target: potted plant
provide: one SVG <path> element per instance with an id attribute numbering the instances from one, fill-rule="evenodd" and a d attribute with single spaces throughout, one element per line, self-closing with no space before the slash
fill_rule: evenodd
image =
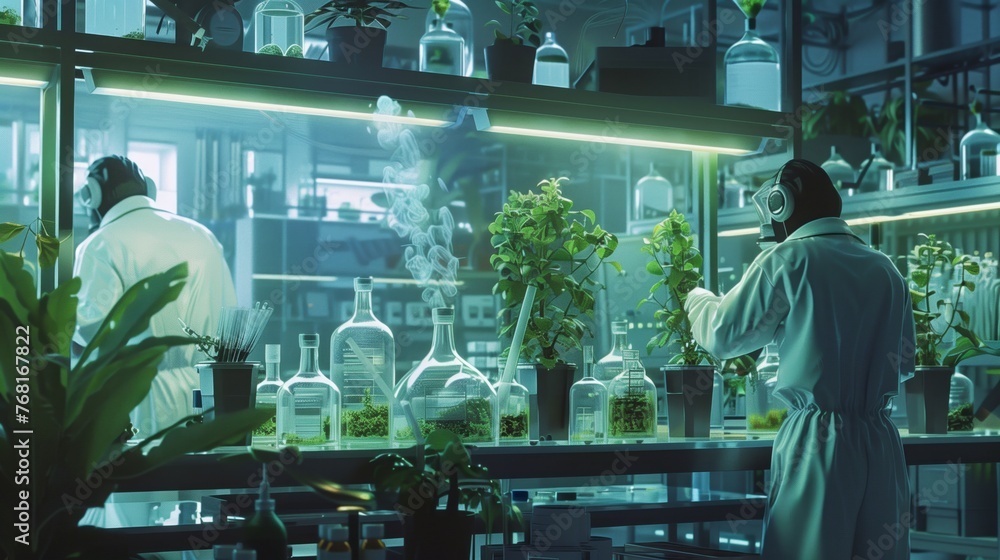
<path id="1" fill-rule="evenodd" d="M 398 0 L 329 0 L 305 17 L 306 29 L 327 25 L 326 35 L 329 46 L 329 61 L 370 66 L 381 67 L 386 40 L 386 31 L 394 19 L 405 20 L 406 16 L 399 13 L 399 10 L 416 8 Z M 353 20 L 354 26 L 334 26 L 340 19 Z"/>
<path id="2" fill-rule="evenodd" d="M 494 18 L 485 25 L 494 29 L 495 40 L 494 44 L 485 48 L 485 58 L 488 76 L 492 80 L 531 83 L 533 76 L 535 50 L 541 43 L 540 34 L 542 23 L 539 17 L 539 10 L 531 0 L 496 0 L 496 4 L 509 20 L 506 27 Z"/>
<path id="3" fill-rule="evenodd" d="M 667 395 L 669 435 L 673 437 L 709 437 L 713 388 L 716 372 L 734 367 L 744 374 L 753 373 L 753 360 L 745 356 L 724 363 L 698 345 L 693 336 L 691 321 L 684 307 L 688 295 L 702 280 L 700 269 L 703 259 L 695 244 L 694 234 L 684 215 L 673 209 L 670 215 L 654 227 L 651 238 L 644 238 L 641 251 L 651 257 L 645 269 L 657 279 L 649 290 L 649 295 L 639 301 L 637 308 L 650 303 L 658 308 L 653 315 L 660 329 L 646 344 L 648 354 L 656 348 L 671 346 L 677 352 L 663 368 Z"/>
<path id="4" fill-rule="evenodd" d="M 985 354 L 1000 355 L 1000 348 L 987 347 L 969 327 L 969 314 L 960 308 L 962 296 L 976 289 L 973 277 L 979 275 L 980 265 L 968 255 L 956 252 L 950 243 L 937 238 L 934 234 L 920 234 L 921 241 L 909 254 L 908 278 L 916 335 L 914 360 L 916 367 L 914 377 L 903 384 L 910 433 L 946 433 L 949 421 L 949 399 L 951 378 L 958 363 L 968 358 Z M 948 266 L 958 271 L 958 281 L 949 286 L 946 281 L 944 287 L 953 292 L 952 312 L 947 313 L 942 308 L 947 306 L 946 298 L 932 298 L 937 294 L 934 278 L 935 272 L 949 273 Z M 951 348 L 945 348 L 945 339 L 953 331 L 955 342 Z M 959 419 L 953 418 L 953 423 L 958 423 Z"/>
<path id="5" fill-rule="evenodd" d="M 491 243 L 496 252 L 490 258 L 491 266 L 500 275 L 492 291 L 501 297 L 502 307 L 498 324 L 500 338 L 509 337 L 513 332 L 522 302 L 529 283 L 537 288 L 518 357 L 536 365 L 538 401 L 546 406 L 538 409 L 540 435 L 549 434 L 558 439 L 567 438 L 568 394 L 576 367 L 563 359 L 566 351 L 581 348 L 581 338 L 592 335 L 591 322 L 594 316 L 595 294 L 605 287 L 593 277 L 603 264 L 611 264 L 620 274 L 621 264 L 608 260 L 618 246 L 618 237 L 598 226 L 593 210 L 573 210 L 573 202 L 562 196 L 560 185 L 566 178 L 552 178 L 539 182 L 540 192 L 513 192 L 489 228 Z"/>
<path id="6" fill-rule="evenodd" d="M 9 7 L 0 8 L 0 24 L 5 25 L 20 25 L 21 19 L 19 12 L 15 8 Z"/>
<path id="7" fill-rule="evenodd" d="M 520 510 L 503 502 L 498 481 L 489 479 L 487 468 L 472 463 L 469 451 L 455 433 L 444 429 L 436 429 L 428 434 L 424 446 L 415 448 L 417 452 L 413 462 L 397 453 L 382 453 L 372 460 L 374 485 L 377 491 L 398 493 L 395 510 L 403 516 L 405 556 L 406 560 L 467 560 L 470 556 L 474 517 L 472 511 L 478 509 L 488 534 L 492 532 L 497 521 L 509 521 L 519 526 L 522 520 Z M 441 498 L 446 498 L 445 509 L 438 508 Z"/>

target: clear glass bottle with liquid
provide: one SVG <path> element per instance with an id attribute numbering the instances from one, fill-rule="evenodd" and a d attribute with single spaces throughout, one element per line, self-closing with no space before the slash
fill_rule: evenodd
<path id="1" fill-rule="evenodd" d="M 625 350 L 623 356 L 625 368 L 608 386 L 609 405 L 608 422 L 608 441 L 614 443 L 632 443 L 655 442 L 657 437 L 657 394 L 655 385 L 646 374 L 645 369 L 638 358 L 638 350 Z"/>
<path id="2" fill-rule="evenodd" d="M 464 41 L 463 69 L 460 75 L 471 76 L 474 70 L 474 42 L 475 30 L 473 26 L 473 17 L 467 5 L 461 0 L 449 0 L 449 7 L 443 16 L 439 16 L 433 9 L 428 10 L 425 22 L 425 29 L 431 30 L 436 19 L 442 19 L 444 26 L 458 34 Z"/>
<path id="3" fill-rule="evenodd" d="M 435 19 L 430 28 L 421 38 L 419 44 L 419 70 L 425 72 L 456 75 L 463 75 L 465 67 L 465 39 L 455 31 L 447 26 L 442 19 Z"/>
<path id="4" fill-rule="evenodd" d="M 277 399 L 282 383 L 280 376 L 280 344 L 266 344 L 265 349 L 265 379 L 257 385 L 255 403 L 256 409 L 271 409 L 274 414 L 272 418 L 253 431 L 252 440 L 254 445 L 275 447 L 277 443 L 276 433 Z"/>
<path id="5" fill-rule="evenodd" d="M 756 17 L 765 2 L 749 2 L 734 0 L 746 17 L 745 33 L 742 38 L 728 49 L 724 57 L 724 64 L 726 77 L 725 90 L 725 104 L 753 107 L 774 111 L 781 111 L 781 78 L 779 58 L 776 49 L 762 39 L 756 31 Z"/>
<path id="6" fill-rule="evenodd" d="M 570 407 L 569 440 L 570 444 L 579 443 L 587 444 L 596 443 L 605 443 L 607 435 L 607 415 L 608 393 L 606 386 L 593 376 L 593 346 L 585 346 L 583 359 L 584 377 L 572 385 L 570 392 Z"/>
<path id="7" fill-rule="evenodd" d="M 748 376 L 745 382 L 746 410 L 747 428 L 748 432 L 776 432 L 787 417 L 787 405 L 778 399 L 775 394 L 778 378 L 778 372 L 780 363 L 777 344 L 767 344 L 757 363 L 757 373 L 755 377 Z"/>
<path id="8" fill-rule="evenodd" d="M 145 39 L 146 17 L 146 0 L 85 0 L 85 33 L 92 34 L 137 39 Z"/>
<path id="9" fill-rule="evenodd" d="M 851 166 L 837 151 L 835 146 L 831 146 L 829 158 L 820 166 L 827 173 L 837 190 L 852 189 L 856 179 L 855 171 Z"/>
<path id="10" fill-rule="evenodd" d="M 347 447 L 388 447 L 391 443 L 389 424 L 391 395 L 395 374 L 395 343 L 391 330 L 374 316 L 372 305 L 373 280 L 369 276 L 354 279 L 355 295 L 355 310 L 351 318 L 332 333 L 330 341 L 330 378 L 342 393 L 342 444 Z"/>
<path id="11" fill-rule="evenodd" d="M 445 428 L 458 435 L 466 443 L 496 443 L 498 423 L 494 422 L 497 398 L 496 392 L 486 376 L 457 354 L 454 342 L 454 309 L 441 307 L 432 310 L 433 330 L 432 346 L 427 355 L 397 383 L 394 395 L 392 426 L 395 447 L 414 445 L 415 437 L 406 415 L 412 415 L 424 437 L 434 429 Z"/>
<path id="12" fill-rule="evenodd" d="M 304 14 L 302 8 L 295 2 L 291 0 L 263 0 L 254 11 L 254 52 L 260 52 L 266 46 L 275 44 L 285 56 L 293 56 L 296 52 L 301 53 L 304 45 Z M 298 47 L 297 51 L 291 47 Z"/>
<path id="13" fill-rule="evenodd" d="M 340 439 L 340 419 L 341 393 L 336 385 L 319 370 L 319 334 L 299 334 L 299 342 L 301 355 L 299 370 L 294 377 L 284 384 L 278 394 L 277 427 L 278 441 L 280 445 L 297 445 L 301 447 L 337 447 Z"/>
<path id="14" fill-rule="evenodd" d="M 529 430 L 530 425 L 529 390 L 515 378 L 510 383 L 498 382 L 495 387 L 500 408 L 499 419 L 499 441 L 501 445 L 524 445 L 530 443 Z"/>
<path id="15" fill-rule="evenodd" d="M 556 42 L 554 32 L 546 32 L 544 43 L 536 50 L 532 84 L 538 85 L 565 88 L 570 87 L 569 59 L 565 50 Z"/>
<path id="16" fill-rule="evenodd" d="M 961 170 L 960 178 L 964 180 L 987 176 L 994 176 L 998 175 L 997 160 L 997 149 L 1000 142 L 1000 135 L 989 127 L 983 120 L 981 114 L 976 114 L 977 125 L 962 137 L 960 142 Z"/>
<path id="17" fill-rule="evenodd" d="M 612 339 L 612 347 L 608 354 L 603 357 L 598 361 L 594 370 L 594 377 L 599 381 L 606 384 L 609 383 L 624 371 L 624 363 L 623 352 L 629 348 L 627 337 L 628 331 L 628 321 L 613 321 L 611 325 Z"/>
<path id="18" fill-rule="evenodd" d="M 387 548 L 383 540 L 384 534 L 384 527 L 380 524 L 369 523 L 364 525 L 362 529 L 362 541 L 360 546 L 359 555 L 360 560 L 386 560 Z"/>

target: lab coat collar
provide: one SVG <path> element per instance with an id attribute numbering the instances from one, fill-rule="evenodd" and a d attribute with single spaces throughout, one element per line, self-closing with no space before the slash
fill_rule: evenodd
<path id="1" fill-rule="evenodd" d="M 109 224 L 127 213 L 143 208 L 153 208 L 153 199 L 142 195 L 135 195 L 126 198 L 118 203 L 110 209 L 101 220 L 101 228 Z"/>
<path id="2" fill-rule="evenodd" d="M 845 235 L 853 237 L 863 244 L 864 242 L 861 238 L 854 234 L 844 220 L 840 218 L 827 217 L 814 220 L 807 223 L 800 227 L 787 237 L 787 240 L 799 239 L 816 236 L 833 235 Z"/>

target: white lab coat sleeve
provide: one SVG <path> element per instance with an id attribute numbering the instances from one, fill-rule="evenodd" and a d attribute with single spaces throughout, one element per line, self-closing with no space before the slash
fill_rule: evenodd
<path id="1" fill-rule="evenodd" d="M 82 282 L 78 295 L 77 322 L 73 340 L 81 346 L 86 346 L 92 339 L 114 305 L 124 293 L 124 287 L 119 274 L 110 261 L 96 251 L 78 254 L 74 275 L 80 277 Z"/>
<path id="2" fill-rule="evenodd" d="M 723 297 L 717 296 L 702 288 L 697 288 L 688 295 L 685 307 L 691 322 L 694 338 L 699 345 L 713 355 L 721 359 L 734 358 L 762 348 L 774 340 L 777 331 L 789 310 L 787 299 L 771 282 L 756 263 L 752 263 L 741 281 Z"/>

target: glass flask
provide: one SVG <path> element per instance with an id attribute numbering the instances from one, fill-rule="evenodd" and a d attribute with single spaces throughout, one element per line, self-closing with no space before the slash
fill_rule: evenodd
<path id="1" fill-rule="evenodd" d="M 253 20 L 254 30 L 254 52 L 260 52 L 262 48 L 268 45 L 276 45 L 284 53 L 288 53 L 291 46 L 298 46 L 300 51 L 304 45 L 304 14 L 302 8 L 295 2 L 291 0 L 265 0 L 256 7 Z"/>
<path id="2" fill-rule="evenodd" d="M 435 19 L 430 28 L 421 38 L 419 44 L 419 70 L 425 72 L 456 75 L 462 75 L 465 67 L 465 42 L 463 37 L 445 25 L 441 19 Z"/>
<path id="3" fill-rule="evenodd" d="M 981 115 L 976 113 L 977 126 L 962 137 L 960 144 L 961 166 L 961 179 L 969 179 L 987 176 L 994 176 L 998 174 L 996 158 L 998 143 L 1000 143 L 1000 134 L 990 129 L 982 119 Z"/>
<path id="4" fill-rule="evenodd" d="M 656 171 L 654 165 L 650 162 L 649 173 L 638 180 L 634 189 L 634 220 L 640 220 L 659 217 L 668 214 L 675 204 L 675 191 L 671 182 Z"/>
<path id="5" fill-rule="evenodd" d="M 407 419 L 407 409 L 425 437 L 436 428 L 445 428 L 460 436 L 465 443 L 497 441 L 497 424 L 493 420 L 497 396 L 489 381 L 481 372 L 458 355 L 455 348 L 453 327 L 455 315 L 454 308 L 436 308 L 432 311 L 433 329 L 432 347 L 426 356 L 396 384 L 392 421 L 394 446 L 408 446 L 416 443 L 413 431 Z"/>
<path id="6" fill-rule="evenodd" d="M 389 425 L 391 393 L 395 375 L 395 344 L 391 330 L 374 316 L 372 309 L 373 280 L 369 277 L 354 279 L 355 295 L 355 310 L 351 318 L 332 333 L 330 340 L 330 378 L 341 391 L 342 401 L 342 444 L 347 447 L 386 447 L 391 444 Z"/>
<path id="7" fill-rule="evenodd" d="M 779 57 L 777 51 L 760 37 L 756 30 L 756 17 L 765 2 L 761 0 L 752 2 L 745 0 L 734 0 L 747 17 L 744 37 L 728 49 L 724 57 L 724 63 L 726 75 L 725 96 L 725 104 L 753 107 L 775 111 L 781 111 L 781 81 Z"/>
<path id="8" fill-rule="evenodd" d="M 281 445 L 297 445 L 301 447 L 319 446 L 335 446 L 339 443 L 341 394 L 337 386 L 318 369 L 319 349 L 319 334 L 299 334 L 300 366 L 295 376 L 283 385 L 278 394 L 277 427 L 278 440 Z"/>
<path id="9" fill-rule="evenodd" d="M 608 400 L 608 394 L 606 386 L 593 376 L 593 346 L 585 346 L 583 362 L 584 366 L 584 377 L 572 385 L 570 392 L 570 406 L 569 443 L 597 444 L 606 442 L 607 418 L 606 411 Z"/>
<path id="10" fill-rule="evenodd" d="M 499 430 L 499 441 L 501 445 L 515 445 L 526 444 L 530 442 L 529 432 L 530 422 L 529 399 L 529 390 L 515 379 L 509 383 L 497 382 L 496 389 L 500 409 L 499 418 L 500 423 Z"/>
<path id="11" fill-rule="evenodd" d="M 555 33 L 546 31 L 544 43 L 536 50 L 532 84 L 539 85 L 566 88 L 570 87 L 569 64 L 569 59 L 566 52 L 555 40 Z"/>
<path id="12" fill-rule="evenodd" d="M 852 189 L 856 179 L 855 171 L 851 166 L 836 150 L 836 146 L 831 146 L 829 158 L 821 164 L 821 168 L 826 171 L 837 190 Z"/>
<path id="13" fill-rule="evenodd" d="M 280 377 L 280 344 L 266 344 L 265 349 L 265 379 L 257 385 L 255 405 L 257 409 L 270 409 L 274 412 L 274 416 L 259 427 L 254 430 L 252 440 L 254 445 L 271 446 L 276 446 L 276 419 L 277 397 L 282 385 Z"/>
<path id="14" fill-rule="evenodd" d="M 866 164 L 868 168 L 861 180 L 858 188 L 859 192 L 872 192 L 893 190 L 893 164 L 886 159 L 878 149 L 877 144 L 872 144 L 871 150 L 871 154 L 862 166 L 862 170 Z M 871 161 L 870 166 L 867 161 Z"/>
<path id="15" fill-rule="evenodd" d="M 624 350 L 625 369 L 608 386 L 609 403 L 608 424 L 608 441 L 614 443 L 641 443 L 645 441 L 656 441 L 657 431 L 657 396 L 656 387 L 646 374 L 645 369 L 638 358 L 638 350 Z"/>
<path id="16" fill-rule="evenodd" d="M 85 0 L 85 32 L 91 34 L 138 39 L 145 39 L 146 9 L 146 0 Z"/>
<path id="17" fill-rule="evenodd" d="M 627 340 L 628 326 L 628 321 L 613 321 L 611 325 L 612 339 L 612 347 L 610 352 L 598 361 L 594 370 L 594 377 L 600 382 L 607 384 L 624 371 L 624 367 L 623 352 L 630 347 Z"/>
<path id="18" fill-rule="evenodd" d="M 768 344 L 758 362 L 756 378 L 748 377 L 745 384 L 747 432 L 776 432 L 787 416 L 787 407 L 784 402 L 779 400 L 775 394 L 779 364 L 778 348 L 776 344 Z"/>
<path id="19" fill-rule="evenodd" d="M 450 0 L 448 8 L 443 17 L 444 27 L 454 31 L 464 40 L 464 70 L 458 75 L 471 76 L 474 70 L 474 38 L 473 17 L 467 5 L 461 0 Z M 425 21 L 425 29 L 431 30 L 436 19 L 441 19 L 434 10 L 429 9 Z"/>
<path id="20" fill-rule="evenodd" d="M 974 423 L 973 407 L 974 399 L 974 386 L 970 378 L 956 370 L 951 379 L 949 399 L 948 431 L 972 431 Z"/>

